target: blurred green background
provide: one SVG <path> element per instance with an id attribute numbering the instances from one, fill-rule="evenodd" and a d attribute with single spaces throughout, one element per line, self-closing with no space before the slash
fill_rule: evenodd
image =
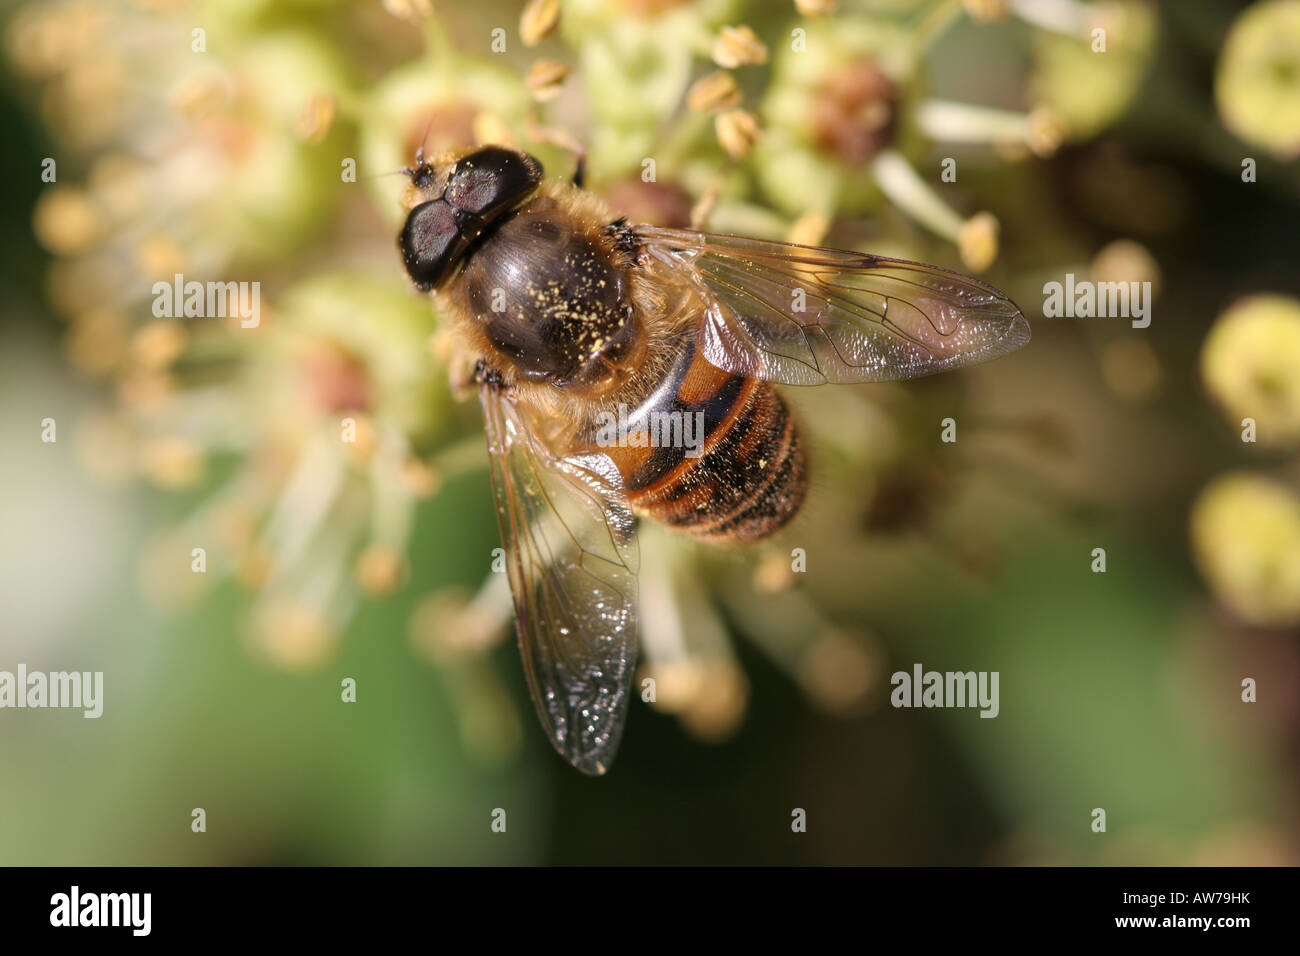
<path id="1" fill-rule="evenodd" d="M 1300 693 L 1300 3 L 818 0 L 564 0 L 557 25 L 544 4 L 381 0 L 53 1 L 0 4 L 5 53 L 0 364 L 0 669 L 104 671 L 104 716 L 65 710 L 0 710 L 0 864 L 482 864 L 494 863 L 1109 864 L 1295 864 Z M 810 442 L 814 474 L 807 512 L 771 545 L 718 553 L 643 528 L 644 667 L 660 689 L 656 707 L 634 701 L 619 759 L 606 779 L 586 779 L 554 756 L 532 714 L 491 556 L 498 544 L 477 403 L 453 403 L 436 313 L 407 287 L 395 250 L 401 167 L 423 140 L 433 148 L 511 141 L 567 176 L 573 140 L 589 149 L 590 187 L 635 220 L 679 224 L 710 195 L 709 228 L 904 256 L 982 274 L 1020 302 L 1034 329 L 1030 346 L 986 367 L 908 384 L 787 392 Z M 928 669 L 1000 671 L 1001 714 L 891 708 L 889 676 L 918 662 Z M 1067 275 L 1155 283 L 1152 323 L 1043 317 L 1043 285 Z M 152 284 L 181 272 L 191 279 L 261 282 L 262 324 L 154 317 Z M 944 417 L 958 421 L 956 444 L 938 441 Z M 807 833 L 790 832 L 793 809 L 807 810 Z M 358 441 L 339 442 L 342 419 L 356 422 Z M 1258 681 L 1258 701 L 1242 703 L 1244 677 Z M 806 551 L 807 572 L 790 571 L 791 549 Z"/>

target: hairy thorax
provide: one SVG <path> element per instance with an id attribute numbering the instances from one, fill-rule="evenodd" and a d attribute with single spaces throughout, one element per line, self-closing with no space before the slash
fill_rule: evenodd
<path id="1" fill-rule="evenodd" d="M 466 257 L 465 266 L 444 291 L 448 313 L 459 317 L 470 350 L 483 356 L 523 400 L 550 415 L 564 416 L 578 431 L 598 410 L 623 404 L 637 405 L 652 391 L 667 368 L 670 349 L 683 328 L 682 303 L 667 303 L 664 289 L 636 268 L 635 253 L 622 241 L 607 209 L 584 193 L 582 203 L 574 203 L 566 186 L 550 184 L 482 236 Z"/>

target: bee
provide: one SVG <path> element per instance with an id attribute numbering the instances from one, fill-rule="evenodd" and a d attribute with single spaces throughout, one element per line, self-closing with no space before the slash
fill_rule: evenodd
<path id="1" fill-rule="evenodd" d="M 408 174 L 399 249 L 408 277 L 420 291 L 433 292 L 439 311 L 475 362 L 473 376 L 484 414 L 492 480 L 524 670 L 538 716 L 555 750 L 580 771 L 598 776 L 608 769 L 620 743 L 637 657 L 637 521 L 643 516 L 710 543 L 751 542 L 771 536 L 798 512 L 808 486 L 806 451 L 788 406 L 775 387 L 900 380 L 970 365 L 1008 353 L 1029 341 L 1029 324 L 1009 297 L 978 280 L 937 267 L 867 254 L 628 223 L 575 180 L 546 179 L 535 157 L 495 144 L 425 160 L 421 150 Z M 615 419 L 627 425 L 612 442 L 607 426 Z"/>

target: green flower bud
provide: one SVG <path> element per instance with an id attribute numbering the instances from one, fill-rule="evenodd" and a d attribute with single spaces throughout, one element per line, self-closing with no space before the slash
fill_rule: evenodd
<path id="1" fill-rule="evenodd" d="M 1196 562 L 1215 596 L 1244 621 L 1255 625 L 1282 627 L 1300 622 L 1300 496 L 1271 480 L 1246 474 L 1236 474 L 1220 478 L 1204 490 L 1194 506 L 1191 517 L 1191 533 Z"/>
<path id="2" fill-rule="evenodd" d="M 1220 115 L 1225 125 L 1244 140 L 1263 147 L 1284 159 L 1300 155 L 1300 2 L 1296 0 L 1275 0 L 1255 4 L 1240 15 L 1233 25 L 1223 45 L 1215 76 L 1215 95 Z"/>
<path id="3" fill-rule="evenodd" d="M 1138 89 L 1154 49 L 1156 33 L 1155 15 L 1149 5 L 1141 0 L 1120 0 L 1094 6 L 1096 14 L 1085 32 L 1075 36 L 1045 30 L 1035 31 L 1035 70 L 1031 82 L 1031 97 L 1036 104 L 1047 107 L 1064 129 L 1067 138 L 1074 140 L 1090 137 L 1114 122 L 1128 107 Z"/>
<path id="4" fill-rule="evenodd" d="M 1220 317 L 1211 330 L 1203 347 L 1201 365 L 1205 385 L 1234 426 L 1249 417 L 1255 422 L 1258 441 L 1263 444 L 1288 444 L 1300 441 L 1300 301 L 1286 296 L 1262 295 L 1239 301 Z"/>

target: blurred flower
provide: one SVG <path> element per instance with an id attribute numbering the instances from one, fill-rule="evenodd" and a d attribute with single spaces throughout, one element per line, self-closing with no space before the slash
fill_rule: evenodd
<path id="1" fill-rule="evenodd" d="M 876 157 L 871 168 L 880 187 L 896 205 L 937 234 L 955 243 L 966 268 L 977 273 L 991 267 L 998 254 L 998 222 L 991 213 L 979 213 L 964 221 L 918 176 L 910 164 L 896 151 L 889 150 Z"/>
<path id="2" fill-rule="evenodd" d="M 663 168 L 668 164 L 663 143 L 665 126 L 680 105 L 691 79 L 693 50 L 708 42 L 710 4 L 688 4 L 672 0 L 623 0 L 627 11 L 637 16 L 624 16 L 618 5 L 595 0 L 565 5 L 563 32 L 580 57 L 580 72 L 590 112 L 590 136 L 587 143 L 593 179 L 612 179 L 641 169 L 645 158 L 655 158 Z"/>
<path id="3" fill-rule="evenodd" d="M 107 224 L 102 210 L 97 207 L 83 190 L 73 186 L 57 185 L 41 195 L 35 210 L 33 227 L 37 237 L 49 251 L 58 255 L 74 255 L 90 249 L 101 236 Z"/>
<path id="4" fill-rule="evenodd" d="M 57 1 L 46 4 L 29 4 L 19 8 L 9 23 L 5 47 L 9 61 L 22 72 L 35 77 L 49 77 L 69 68 L 80 58 L 91 55 L 109 24 L 112 11 L 111 5 L 90 0 Z"/>
<path id="5" fill-rule="evenodd" d="M 991 143 L 1001 148 L 1024 146 L 1040 157 L 1048 157 L 1055 153 L 1064 139 L 1065 130 L 1059 119 L 1049 109 L 1041 107 L 1028 114 L 939 100 L 927 100 L 917 108 L 917 123 L 926 134 L 938 141 Z"/>
<path id="6" fill-rule="evenodd" d="M 1264 0 L 1254 4 L 1238 16 L 1224 42 L 1215 74 L 1215 98 L 1224 124 L 1245 141 L 1260 146 L 1286 160 L 1300 154 L 1300 0 Z"/>
<path id="7" fill-rule="evenodd" d="M 355 567 L 355 577 L 362 590 L 367 594 L 373 596 L 381 596 L 389 594 L 397 590 L 403 582 L 406 571 L 404 555 L 394 547 L 386 545 L 373 545 L 363 550 L 357 559 Z"/>
<path id="8" fill-rule="evenodd" d="M 254 617 L 250 637 L 255 651 L 277 665 L 292 670 L 302 670 L 317 667 L 327 659 L 338 638 L 337 633 L 317 608 L 288 601 L 274 600 L 261 607 Z"/>
<path id="9" fill-rule="evenodd" d="M 766 47 L 750 27 L 743 25 L 738 27 L 724 26 L 713 45 L 712 58 L 721 67 L 731 69 L 751 65 L 760 65 L 767 62 L 768 52 Z"/>
<path id="10" fill-rule="evenodd" d="M 1240 300 L 1219 317 L 1206 339 L 1201 356 L 1202 375 L 1209 391 L 1235 427 L 1246 417 L 1256 421 L 1258 441 L 1266 445 L 1290 444 L 1300 441 L 1300 324 L 1300 300 L 1277 295 L 1262 295 Z"/>
<path id="11" fill-rule="evenodd" d="M 561 94 L 564 81 L 568 74 L 568 68 L 555 60 L 538 60 L 530 69 L 525 80 L 534 98 L 540 102 L 547 102 L 556 98 Z"/>
<path id="12" fill-rule="evenodd" d="M 859 636 L 854 637 L 833 629 L 818 639 L 804 652 L 799 668 L 799 678 L 809 697 L 828 712 L 843 715 L 861 713 L 869 703 L 872 695 L 880 690 L 883 684 L 883 656 L 878 648 Z"/>
<path id="13" fill-rule="evenodd" d="M 172 321 L 158 320 L 143 326 L 131 338 L 131 358 L 138 366 L 156 370 L 164 369 L 173 364 L 185 351 L 187 344 L 187 336 L 184 328 Z"/>
<path id="14" fill-rule="evenodd" d="M 959 253 L 964 264 L 972 271 L 977 273 L 987 270 L 996 258 L 998 250 L 998 222 L 992 214 L 985 212 L 972 217 L 962 225 L 958 239 Z"/>
<path id="15" fill-rule="evenodd" d="M 914 159 L 922 154 L 920 134 L 935 140 L 1019 144 L 1045 156 L 1053 152 L 1063 136 L 1063 127 L 1049 109 L 1020 114 L 960 103 L 917 100 L 926 46 L 935 31 L 909 32 L 891 20 L 862 17 L 844 21 L 811 21 L 806 27 L 806 46 L 779 50 L 760 108 L 765 136 L 754 148 L 754 168 L 765 195 L 773 205 L 792 216 L 862 213 L 877 207 L 882 195 L 913 219 L 956 246 L 966 269 L 983 272 L 998 257 L 997 220 L 986 211 L 963 217 L 915 170 Z M 935 14 L 936 32 L 947 20 Z"/>
<path id="16" fill-rule="evenodd" d="M 127 354 L 131 326 L 121 310 L 97 308 L 78 313 L 72 320 L 63 344 L 68 363 L 78 371 L 92 378 L 103 378 L 113 372 Z"/>
<path id="17" fill-rule="evenodd" d="M 712 112 L 736 106 L 741 102 L 742 96 L 731 73 L 719 69 L 703 77 L 692 85 L 687 95 L 687 103 L 690 108 L 699 112 Z"/>
<path id="18" fill-rule="evenodd" d="M 749 111 L 740 109 L 731 109 L 720 113 L 715 119 L 717 137 L 728 154 L 735 160 L 743 159 L 749 152 L 761 133 L 757 117 Z"/>
<path id="19" fill-rule="evenodd" d="M 881 151 L 892 139 L 896 119 L 895 108 L 899 93 L 894 83 L 872 61 L 862 60 L 828 76 L 817 90 L 812 105 L 813 139 L 819 147 L 849 165 L 857 165 L 865 162 Z"/>
<path id="20" fill-rule="evenodd" d="M 1017 14 L 1042 28 L 1034 33 L 1035 65 L 1031 86 L 1034 103 L 1049 108 L 1062 125 L 1068 140 L 1078 140 L 1093 136 L 1124 113 L 1137 91 L 1155 46 L 1156 17 L 1148 0 L 1109 0 L 1103 3 L 1085 4 L 1070 0 L 1045 5 L 1021 0 L 1013 5 Z"/>
<path id="21" fill-rule="evenodd" d="M 1285 627 L 1300 623 L 1300 495 L 1272 480 L 1247 474 L 1235 474 L 1216 479 L 1201 495 L 1192 509 L 1191 532 L 1196 562 L 1214 594 L 1228 609 L 1248 623 L 1271 627 Z"/>
<path id="22" fill-rule="evenodd" d="M 331 96 L 324 94 L 315 94 L 307 103 L 299 115 L 295 130 L 300 139 L 311 144 L 321 143 L 328 135 L 336 115 L 336 103 Z"/>
<path id="23" fill-rule="evenodd" d="M 753 586 L 759 593 L 774 594 L 786 590 L 796 582 L 796 575 L 787 556 L 779 551 L 773 551 L 767 555 L 756 565 L 753 578 Z"/>
<path id="24" fill-rule="evenodd" d="M 159 487 L 173 489 L 192 486 L 203 476 L 205 468 L 204 456 L 200 447 L 194 442 L 182 438 L 165 437 L 145 442 L 141 449 L 140 458 L 140 468 L 143 475 Z"/>
<path id="25" fill-rule="evenodd" d="M 559 23 L 561 12 L 560 0 L 529 0 L 521 14 L 519 31 L 522 42 L 529 47 L 535 46 L 554 32 Z"/>
<path id="26" fill-rule="evenodd" d="M 1146 247 L 1133 240 L 1122 239 L 1110 242 L 1097 253 L 1092 262 L 1091 273 L 1095 281 L 1115 283 L 1150 282 L 1153 296 L 1158 294 L 1161 280 L 1159 265 Z"/>
<path id="27" fill-rule="evenodd" d="M 763 124 L 771 133 L 756 155 L 755 168 L 767 199 L 785 212 L 796 216 L 810 210 L 855 212 L 870 207 L 880 195 L 871 177 L 862 175 L 862 165 L 893 142 L 898 127 L 897 110 L 903 83 L 913 67 L 911 37 L 886 24 L 857 19 L 850 21 L 814 20 L 800 26 L 806 31 L 806 52 L 786 47 L 778 48 L 760 107 Z"/>
<path id="28" fill-rule="evenodd" d="M 744 673 L 731 659 L 723 660 L 705 660 L 699 672 L 699 688 L 679 715 L 682 722 L 694 735 L 706 741 L 720 741 L 731 737 L 738 728 L 746 710 L 750 686 Z"/>
<path id="29" fill-rule="evenodd" d="M 510 592 L 504 575 L 490 575 L 477 595 L 471 596 L 458 589 L 448 588 L 430 595 L 422 600 L 411 617 L 410 630 L 412 641 L 426 654 L 441 662 L 448 657 L 478 652 L 497 645 L 509 634 L 512 623 L 512 609 Z"/>

